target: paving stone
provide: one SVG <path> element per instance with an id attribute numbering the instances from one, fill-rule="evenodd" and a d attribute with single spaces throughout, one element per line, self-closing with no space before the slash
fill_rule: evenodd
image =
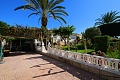
<path id="1" fill-rule="evenodd" d="M 0 64 L 0 80 L 105 80 L 95 75 L 80 69 L 65 63 L 54 59 L 40 54 L 30 53 L 32 52 L 28 52 L 26 53 L 11 53 L 10 56 L 4 58 L 4 61 L 6 61 L 2 64 Z"/>

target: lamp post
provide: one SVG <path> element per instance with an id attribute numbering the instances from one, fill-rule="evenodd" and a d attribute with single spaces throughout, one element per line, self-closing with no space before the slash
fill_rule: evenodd
<path id="1" fill-rule="evenodd" d="M 53 33 L 51 36 L 51 46 L 53 49 Z"/>

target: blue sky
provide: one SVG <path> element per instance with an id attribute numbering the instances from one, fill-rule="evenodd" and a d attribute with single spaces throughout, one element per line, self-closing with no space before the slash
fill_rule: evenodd
<path id="1" fill-rule="evenodd" d="M 78 33 L 84 32 L 87 28 L 92 27 L 93 27 L 96 19 L 100 17 L 100 15 L 105 13 L 109 11 L 116 11 L 120 12 L 120 0 L 64 0 L 64 1 L 61 5 L 66 7 L 66 11 L 69 15 L 68 17 L 64 17 L 67 22 L 67 24 L 64 24 L 63 22 L 63 26 L 74 25 L 75 29 L 76 28 L 75 32 Z M 0 21 L 3 21 L 11 25 L 19 24 L 20 25 L 26 26 L 26 25 L 35 27 L 39 27 L 41 26 L 41 22 L 38 26 L 38 19 L 40 17 L 35 15 L 28 18 L 28 15 L 32 12 L 28 10 L 24 11 L 22 10 L 14 11 L 14 7 L 15 8 L 22 5 L 27 4 L 25 1 L 26 0 L 0 0 Z M 47 28 L 51 29 L 56 28 L 58 28 L 62 25 L 59 22 L 51 18 L 48 23 Z"/>

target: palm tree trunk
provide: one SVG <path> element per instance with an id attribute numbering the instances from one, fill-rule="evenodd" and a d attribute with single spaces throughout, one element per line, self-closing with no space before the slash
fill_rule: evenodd
<path id="1" fill-rule="evenodd" d="M 48 21 L 46 17 L 42 17 L 42 21 L 41 19 L 42 23 L 41 21 L 42 25 L 42 26 L 46 27 L 47 25 L 47 23 Z"/>
<path id="2" fill-rule="evenodd" d="M 69 38 L 67 38 L 67 43 L 68 49 L 70 52 L 70 49 Z"/>

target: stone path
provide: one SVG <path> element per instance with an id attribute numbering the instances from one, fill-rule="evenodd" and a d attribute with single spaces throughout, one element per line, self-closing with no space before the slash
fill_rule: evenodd
<path id="1" fill-rule="evenodd" d="M 43 55 L 42 55 L 28 52 L 26 53 L 11 53 L 9 57 L 5 57 L 4 59 L 5 63 L 1 64 L 0 65 L 0 80 L 105 80 L 101 78 L 98 78 L 100 77 L 94 75 L 94 74 L 89 73 L 80 69 L 67 64 L 51 58 L 47 57 Z"/>

